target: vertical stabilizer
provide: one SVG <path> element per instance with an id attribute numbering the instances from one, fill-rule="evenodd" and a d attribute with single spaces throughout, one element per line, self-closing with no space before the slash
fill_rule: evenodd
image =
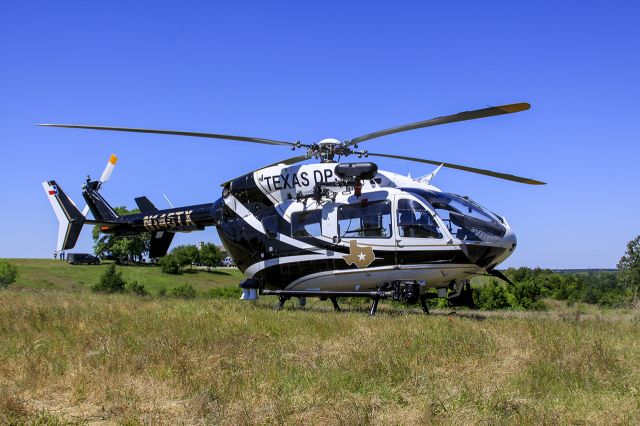
<path id="1" fill-rule="evenodd" d="M 85 218 L 73 202 L 53 180 L 43 182 L 42 185 L 55 213 L 59 223 L 58 238 L 57 240 L 56 251 L 66 250 L 74 247 L 76 243 L 83 225 Z"/>

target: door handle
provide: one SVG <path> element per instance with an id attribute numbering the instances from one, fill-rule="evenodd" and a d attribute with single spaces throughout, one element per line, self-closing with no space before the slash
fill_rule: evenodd
<path id="1" fill-rule="evenodd" d="M 396 242 L 397 246 L 403 248 L 401 247 L 405 247 L 404 246 L 401 242 L 400 240 L 396 240 Z"/>

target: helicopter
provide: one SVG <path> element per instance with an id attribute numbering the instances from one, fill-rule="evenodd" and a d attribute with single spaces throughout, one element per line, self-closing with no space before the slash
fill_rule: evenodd
<path id="1" fill-rule="evenodd" d="M 81 190 L 87 205 L 81 212 L 53 179 L 42 184 L 59 221 L 57 250 L 73 249 L 83 225 L 99 225 L 102 233 L 124 236 L 151 233 L 149 258 L 159 258 L 166 254 L 176 232 L 191 232 L 215 225 L 223 245 L 245 276 L 240 285 L 243 300 L 256 300 L 260 296 L 278 296 L 277 310 L 288 300 L 296 297 L 303 306 L 309 296 L 331 301 L 335 310 L 340 310 L 339 297 L 363 297 L 371 299 L 370 315 L 376 315 L 379 299 L 390 299 L 412 305 L 420 304 L 425 313 L 429 313 L 428 298 L 445 298 L 450 304 L 474 306 L 469 278 L 478 275 L 490 275 L 509 281 L 496 267 L 513 253 L 518 241 L 506 219 L 467 197 L 443 191 L 431 183 L 441 168 L 449 168 L 530 185 L 545 185 L 542 181 L 441 161 L 361 150 L 359 145 L 370 140 L 415 129 L 524 111 L 530 108 L 529 103 L 516 103 L 462 112 L 389 128 L 342 141 L 328 138 L 310 144 L 244 136 L 167 130 L 68 124 L 44 124 L 40 126 L 199 137 L 287 147 L 302 154 L 273 163 L 222 183 L 221 196 L 213 203 L 159 209 L 145 196 L 135 198 L 140 213 L 119 216 L 100 193 L 101 186 L 109 179 L 118 158 L 112 155 L 100 179 L 87 179 Z M 438 166 L 431 174 L 415 178 L 379 169 L 369 157 L 391 158 Z M 348 162 L 343 160 L 353 156 L 368 161 Z M 299 164 L 313 158 L 315 163 Z M 87 217 L 90 210 L 94 219 Z"/>

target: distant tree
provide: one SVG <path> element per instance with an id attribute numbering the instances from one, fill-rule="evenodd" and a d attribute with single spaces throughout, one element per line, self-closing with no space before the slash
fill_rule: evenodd
<path id="1" fill-rule="evenodd" d="M 147 232 L 134 236 L 119 237 L 109 234 L 102 233 L 98 224 L 93 229 L 94 251 L 95 255 L 112 256 L 118 261 L 124 260 L 134 262 L 142 261 L 144 255 L 149 253 L 151 234 Z M 139 213 L 138 209 L 129 210 L 123 206 L 113 208 L 118 215 L 123 215 Z"/>
<path id="2" fill-rule="evenodd" d="M 620 260 L 617 266 L 619 271 L 618 274 L 618 283 L 632 293 L 632 300 L 634 304 L 638 302 L 640 287 L 640 236 L 638 236 L 627 244 L 627 250 Z"/>
<path id="3" fill-rule="evenodd" d="M 116 267 L 114 263 L 111 263 L 101 276 L 98 282 L 91 287 L 94 292 L 109 293 L 120 293 L 125 290 L 126 282 L 122 276 L 121 272 L 116 270 Z"/>
<path id="4" fill-rule="evenodd" d="M 0 288 L 6 288 L 16 280 L 18 272 L 16 267 L 12 264 L 6 261 L 0 259 Z"/>
<path id="5" fill-rule="evenodd" d="M 181 271 L 181 265 L 173 254 L 168 254 L 160 258 L 158 262 L 160 266 L 163 273 L 174 274 L 179 274 Z"/>
<path id="6" fill-rule="evenodd" d="M 174 256 L 179 265 L 183 268 L 188 266 L 192 267 L 193 264 L 199 262 L 199 251 L 195 245 L 183 245 L 175 247 L 171 252 L 171 255 Z"/>
<path id="7" fill-rule="evenodd" d="M 207 266 L 208 270 L 212 267 L 217 266 L 223 257 L 221 252 L 219 248 L 215 244 L 211 243 L 207 243 L 201 247 L 199 255 L 200 263 Z"/>

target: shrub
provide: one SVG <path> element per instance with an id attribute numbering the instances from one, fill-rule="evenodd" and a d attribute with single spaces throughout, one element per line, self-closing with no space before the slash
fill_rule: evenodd
<path id="1" fill-rule="evenodd" d="M 126 289 L 127 291 L 135 294 L 140 296 L 144 296 L 148 294 L 148 293 L 144 285 L 137 283 L 139 282 L 135 280 L 128 283 L 126 285 Z"/>
<path id="2" fill-rule="evenodd" d="M 165 297 L 167 294 L 167 289 L 164 287 L 160 287 L 157 293 L 158 297 Z"/>
<path id="3" fill-rule="evenodd" d="M 122 274 L 120 271 L 116 271 L 116 266 L 112 262 L 101 276 L 99 282 L 93 285 L 91 288 L 94 292 L 109 293 L 120 293 L 125 290 L 126 282 L 122 276 Z"/>
<path id="4" fill-rule="evenodd" d="M 176 297 L 187 299 L 192 299 L 196 297 L 196 291 L 191 284 L 182 284 L 178 286 L 171 289 L 169 293 L 171 296 Z"/>
<path id="5" fill-rule="evenodd" d="M 545 306 L 541 300 L 544 293 L 544 288 L 532 280 L 526 280 L 522 282 L 516 282 L 510 289 L 513 296 L 514 304 L 516 306 L 528 310 L 543 310 Z"/>
<path id="6" fill-rule="evenodd" d="M 0 288 L 6 288 L 16 280 L 17 276 L 17 268 L 9 262 L 0 259 Z"/>
<path id="7" fill-rule="evenodd" d="M 508 300 L 508 293 L 504 286 L 499 283 L 495 280 L 491 280 L 487 285 L 479 288 L 478 303 L 478 308 L 485 310 L 489 310 L 506 309 L 512 307 Z"/>
<path id="8" fill-rule="evenodd" d="M 161 258 L 160 258 L 159 262 L 161 269 L 163 273 L 174 274 L 180 274 L 181 266 L 176 257 L 172 254 L 168 254 Z"/>

